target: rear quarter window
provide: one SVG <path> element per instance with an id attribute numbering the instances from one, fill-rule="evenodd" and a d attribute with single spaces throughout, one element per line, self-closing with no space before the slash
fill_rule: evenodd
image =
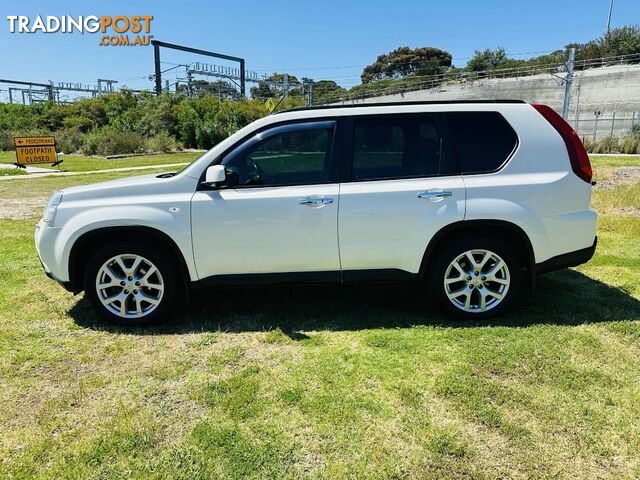
<path id="1" fill-rule="evenodd" d="M 452 140 L 454 152 L 457 154 L 462 174 L 488 173 L 498 170 L 509 158 L 518 144 L 518 139 L 515 132 L 502 115 L 497 112 L 452 112 L 444 114 Z"/>

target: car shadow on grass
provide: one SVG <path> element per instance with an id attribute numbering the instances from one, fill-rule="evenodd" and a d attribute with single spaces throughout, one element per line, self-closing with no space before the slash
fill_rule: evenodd
<path id="1" fill-rule="evenodd" d="M 452 328 L 487 326 L 521 327 L 538 324 L 575 325 L 640 318 L 640 302 L 622 289 L 610 286 L 573 270 L 565 270 L 540 276 L 535 294 L 525 292 L 509 312 L 497 318 L 481 321 L 461 321 L 444 317 L 435 305 L 429 303 L 424 286 L 403 284 L 286 286 L 257 288 L 201 290 L 194 292 L 190 303 L 177 306 L 170 319 L 161 325 L 148 328 L 122 328 L 102 321 L 93 311 L 85 299 L 80 299 L 69 312 L 77 324 L 86 328 L 122 333 L 162 335 L 208 331 L 237 332 L 266 331 L 278 328 L 295 340 L 307 338 L 303 331 L 352 330 L 383 328 L 404 328 L 414 326 L 434 326 Z"/>

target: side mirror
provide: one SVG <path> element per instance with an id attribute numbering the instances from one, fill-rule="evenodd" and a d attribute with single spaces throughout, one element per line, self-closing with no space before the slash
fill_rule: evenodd
<path id="1" fill-rule="evenodd" d="M 213 165 L 208 167 L 205 174 L 205 179 L 204 183 L 212 185 L 220 183 L 225 181 L 226 177 L 226 173 L 224 165 Z"/>

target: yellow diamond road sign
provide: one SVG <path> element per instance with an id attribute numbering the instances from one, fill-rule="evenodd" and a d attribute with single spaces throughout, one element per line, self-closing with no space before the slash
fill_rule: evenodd
<path id="1" fill-rule="evenodd" d="M 15 137 L 14 142 L 16 154 L 17 164 L 22 165 L 49 163 L 53 164 L 57 162 L 57 158 L 55 140 L 54 136 L 36 136 L 32 137 Z"/>
<path id="2" fill-rule="evenodd" d="M 266 102 L 265 103 L 266 108 L 268 113 L 272 113 L 275 109 L 276 108 L 276 104 L 273 98 L 268 98 Z"/>

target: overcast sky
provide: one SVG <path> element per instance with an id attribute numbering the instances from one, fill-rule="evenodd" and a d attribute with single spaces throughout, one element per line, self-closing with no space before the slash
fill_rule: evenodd
<path id="1" fill-rule="evenodd" d="M 153 71 L 152 47 L 99 47 L 100 34 L 10 33 L 7 15 L 26 15 L 33 19 L 38 15 L 154 15 L 150 32 L 157 39 L 244 57 L 248 68 L 263 73 L 286 71 L 299 77 L 305 76 L 317 79 L 332 79 L 347 87 L 357 84 L 363 66 L 374 61 L 377 55 L 400 46 L 435 46 L 451 52 L 456 65 L 464 65 L 475 49 L 502 47 L 518 58 L 525 58 L 560 48 L 572 41 L 583 42 L 602 35 L 606 25 L 609 0 L 463 1 L 394 0 L 338 1 L 214 1 L 127 1 L 111 0 L 107 2 L 29 0 L 18 2 L 3 2 L 2 24 L 0 28 L 0 77 L 34 82 L 59 81 L 95 83 L 97 78 L 113 78 L 133 88 L 152 88 L 148 77 Z M 640 0 L 615 0 L 611 26 L 640 23 Z M 207 60 L 184 54 L 166 52 L 164 70 L 175 64 Z M 178 70 L 167 73 L 167 78 L 175 77 Z"/>

